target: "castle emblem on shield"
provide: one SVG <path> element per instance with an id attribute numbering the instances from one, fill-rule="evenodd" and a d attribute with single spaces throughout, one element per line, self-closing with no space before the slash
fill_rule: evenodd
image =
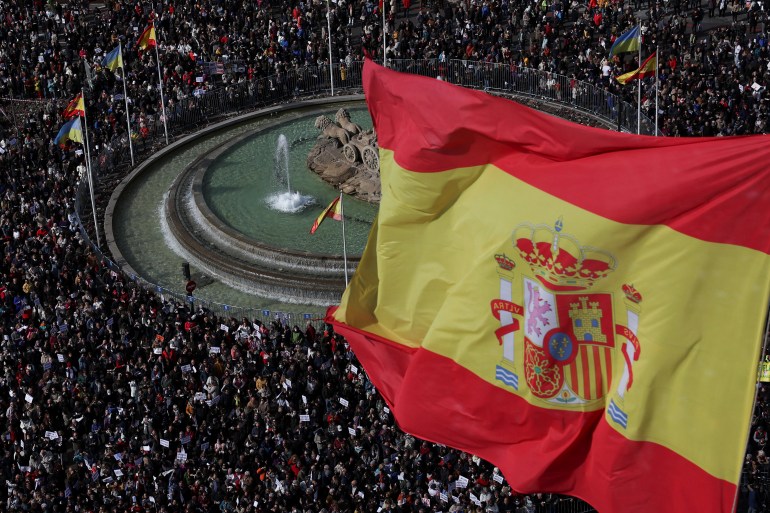
<path id="1" fill-rule="evenodd" d="M 616 271 L 619 262 L 607 251 L 580 244 L 575 238 L 562 232 L 563 224 L 560 218 L 553 226 L 522 224 L 513 229 L 512 257 L 502 253 L 495 255 L 500 281 L 500 296 L 491 302 L 492 313 L 501 325 L 495 333 L 502 350 L 502 358 L 496 366 L 496 380 L 517 391 L 525 385 L 534 397 L 555 405 L 585 409 L 605 405 L 609 419 L 623 428 L 627 427 L 628 417 L 623 408 L 624 397 L 633 380 L 632 363 L 639 358 L 640 348 L 637 334 L 642 296 L 632 285 L 626 284 L 618 291 L 602 290 L 602 280 Z M 622 303 L 613 301 L 613 293 L 622 293 Z M 614 366 L 622 366 L 623 372 L 613 374 Z M 618 382 L 613 384 L 611 379 L 619 374 Z M 618 311 L 620 303 L 626 311 Z"/>

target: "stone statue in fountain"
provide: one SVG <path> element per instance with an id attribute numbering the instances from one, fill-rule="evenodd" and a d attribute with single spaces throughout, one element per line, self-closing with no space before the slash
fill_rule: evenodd
<path id="1" fill-rule="evenodd" d="M 341 108 L 336 113 L 334 121 L 326 116 L 316 117 L 315 127 L 321 131 L 316 144 L 311 150 L 307 159 L 308 167 L 323 179 L 343 192 L 363 200 L 376 203 L 380 201 L 381 192 L 378 149 L 376 135 L 373 131 L 365 131 L 350 119 L 347 109 Z"/>

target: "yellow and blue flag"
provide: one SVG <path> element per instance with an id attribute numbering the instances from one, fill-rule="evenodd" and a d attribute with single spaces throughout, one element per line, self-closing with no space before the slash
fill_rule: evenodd
<path id="1" fill-rule="evenodd" d="M 83 143 L 83 135 L 81 122 L 79 116 L 76 116 L 62 126 L 57 135 L 54 141 L 54 143 L 60 146 L 65 146 L 68 141 Z"/>
<path id="2" fill-rule="evenodd" d="M 632 28 L 617 38 L 610 49 L 609 56 L 611 57 L 623 53 L 635 51 L 639 50 L 641 43 L 641 35 L 639 26 L 637 25 Z"/>
<path id="3" fill-rule="evenodd" d="M 122 53 L 119 45 L 106 55 L 102 62 L 102 66 L 107 68 L 114 72 L 118 68 L 123 68 Z"/>

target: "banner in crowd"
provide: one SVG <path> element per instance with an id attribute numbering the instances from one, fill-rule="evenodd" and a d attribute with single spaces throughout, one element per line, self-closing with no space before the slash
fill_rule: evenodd
<path id="1" fill-rule="evenodd" d="M 360 265 L 338 308 L 329 310 L 327 318 L 350 343 L 402 428 L 414 435 L 476 454 L 498 466 L 513 489 L 523 493 L 556 492 L 580 497 L 602 512 L 724 512 L 732 509 L 743 460 L 756 383 L 756 371 L 770 286 L 770 167 L 770 144 L 765 136 L 722 138 L 659 138 L 631 135 L 577 125 L 496 97 L 427 78 L 393 72 L 367 61 L 364 71 L 365 94 L 380 143 L 382 202 Z"/>

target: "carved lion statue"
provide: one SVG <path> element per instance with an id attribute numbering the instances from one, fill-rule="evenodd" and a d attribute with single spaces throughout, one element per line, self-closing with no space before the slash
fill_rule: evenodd
<path id="1" fill-rule="evenodd" d="M 346 130 L 352 135 L 358 134 L 363 131 L 359 125 L 355 123 L 350 120 L 350 115 L 345 108 L 340 108 L 335 115 L 335 120 L 340 126 Z"/>
<path id="2" fill-rule="evenodd" d="M 315 121 L 315 127 L 321 131 L 324 137 L 338 140 L 343 146 L 349 142 L 349 135 L 346 130 L 335 123 L 327 117 L 322 115 L 317 117 Z"/>

